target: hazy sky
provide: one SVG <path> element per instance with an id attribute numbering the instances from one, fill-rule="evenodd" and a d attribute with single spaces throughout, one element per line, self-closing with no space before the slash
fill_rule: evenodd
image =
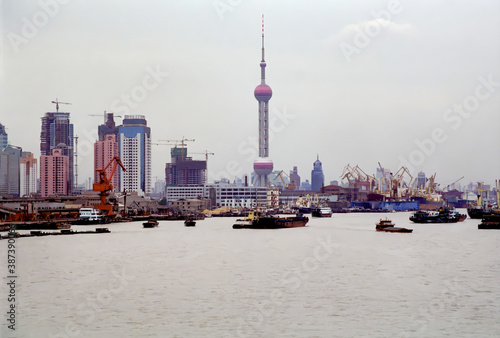
<path id="1" fill-rule="evenodd" d="M 436 180 L 444 186 L 463 176 L 462 184 L 472 181 L 491 183 L 500 178 L 500 1 L 254 1 L 246 0 L 112 1 L 72 0 L 4 1 L 1 9 L 3 30 L 0 123 L 6 125 L 10 143 L 39 155 L 40 119 L 45 112 L 55 111 L 52 99 L 73 103 L 59 110 L 69 111 L 79 139 L 79 182 L 93 175 L 93 145 L 101 119 L 104 110 L 118 114 L 141 114 L 146 116 L 153 140 L 189 138 L 197 140 L 189 144 L 189 152 L 215 152 L 209 159 L 209 179 L 239 176 L 251 172 L 256 148 L 258 107 L 252 91 L 260 83 L 261 14 L 265 15 L 267 82 L 273 90 L 270 106 L 271 130 L 270 153 L 275 169 L 289 171 L 296 164 L 303 179 L 308 179 L 317 154 L 323 163 L 325 181 L 338 180 L 346 164 L 359 165 L 367 174 L 374 174 L 379 162 L 394 172 L 404 163 L 415 176 L 421 169 L 429 175 L 437 172 Z M 153 177 L 163 178 L 165 164 L 170 159 L 169 146 L 153 146 Z"/>

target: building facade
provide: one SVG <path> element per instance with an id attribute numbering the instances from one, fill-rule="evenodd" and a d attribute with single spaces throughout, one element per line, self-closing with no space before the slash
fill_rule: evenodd
<path id="1" fill-rule="evenodd" d="M 20 160 L 20 197 L 28 196 L 37 192 L 38 190 L 38 165 L 37 160 L 32 152 L 22 152 Z"/>
<path id="2" fill-rule="evenodd" d="M 0 151 L 8 146 L 8 135 L 6 131 L 4 126 L 1 123 L 0 126 Z"/>
<path id="3" fill-rule="evenodd" d="M 41 155 L 40 160 L 40 188 L 42 197 L 57 196 L 67 196 L 70 187 L 69 170 L 69 160 L 68 156 L 63 154 L 63 150 L 57 148 L 52 150 L 52 155 Z"/>
<path id="4" fill-rule="evenodd" d="M 313 169 L 311 172 L 311 190 L 316 191 L 320 191 L 324 184 L 324 176 L 322 168 L 322 164 L 320 160 L 319 159 L 319 154 L 317 158 L 317 159 L 313 164 Z"/>
<path id="5" fill-rule="evenodd" d="M 225 206 L 237 208 L 238 207 L 246 208 L 263 207 L 277 207 L 279 200 L 279 189 L 270 189 L 265 187 L 243 186 L 228 183 L 218 182 L 217 183 L 193 186 L 166 187 L 166 200 L 169 202 L 185 199 L 206 198 L 210 200 L 213 206 L 218 207 Z"/>
<path id="6" fill-rule="evenodd" d="M 4 196 L 13 197 L 20 197 L 20 161 L 22 149 L 18 147 L 8 145 L 4 148 L 0 150 L 0 195 Z"/>
<path id="7" fill-rule="evenodd" d="M 73 151 L 74 147 L 74 137 L 73 124 L 70 123 L 70 113 L 64 112 L 47 112 L 42 119 L 40 142 L 40 146 L 41 156 L 52 156 L 53 154 L 52 149 L 59 148 L 61 155 L 68 156 L 68 170 L 69 184 L 67 194 L 71 195 L 73 186 L 74 164 L 74 155 Z"/>
<path id="8" fill-rule="evenodd" d="M 166 181 L 167 186 L 199 185 L 205 184 L 207 180 L 206 176 L 207 162 L 194 160 L 190 157 L 187 156 L 187 147 L 178 148 L 180 147 L 175 147 L 171 149 L 171 163 L 167 163 L 165 171 L 166 177 Z"/>
<path id="9" fill-rule="evenodd" d="M 151 192 L 151 142 L 150 129 L 147 125 L 147 122 L 144 115 L 125 115 L 122 125 L 118 127 L 118 136 L 119 152 L 121 160 L 126 170 L 119 173 L 120 181 L 120 188 L 129 192 L 134 191 L 141 195 L 149 196 Z"/>
<path id="10" fill-rule="evenodd" d="M 295 190 L 299 190 L 301 186 L 301 179 L 299 173 L 298 175 L 298 171 L 297 166 L 294 166 L 292 171 L 290 171 L 290 177 L 291 185 L 292 183 L 295 187 L 294 191 Z"/>
<path id="11" fill-rule="evenodd" d="M 116 134 L 107 134 L 102 141 L 96 141 L 94 145 L 94 182 L 97 183 L 99 182 L 99 173 L 95 170 L 105 168 L 112 160 L 114 157 L 118 156 L 118 143 L 116 140 Z M 120 186 L 119 175 L 116 171 L 113 177 L 112 177 L 110 182 L 113 187 L 113 191 L 121 191 Z M 109 166 L 106 172 L 108 179 L 111 174 L 112 166 Z"/>

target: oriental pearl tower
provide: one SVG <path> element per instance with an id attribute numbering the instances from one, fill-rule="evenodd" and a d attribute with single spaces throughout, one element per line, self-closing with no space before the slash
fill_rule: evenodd
<path id="1" fill-rule="evenodd" d="M 263 187 L 267 185 L 268 181 L 268 175 L 273 171 L 273 163 L 269 157 L 269 112 L 268 114 L 269 101 L 272 96 L 272 90 L 265 82 L 265 69 L 266 65 L 264 53 L 264 18 L 262 15 L 262 58 L 260 63 L 261 73 L 261 83 L 254 89 L 254 95 L 258 102 L 259 112 L 259 158 L 254 163 L 254 169 L 256 176 L 254 182 L 254 186 L 259 186 Z"/>

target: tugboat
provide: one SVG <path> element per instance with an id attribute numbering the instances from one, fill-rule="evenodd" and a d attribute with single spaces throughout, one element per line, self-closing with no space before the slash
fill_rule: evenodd
<path id="1" fill-rule="evenodd" d="M 146 228 L 151 228 L 158 227 L 159 222 L 155 219 L 149 219 L 148 221 L 143 223 L 143 227 Z"/>
<path id="2" fill-rule="evenodd" d="M 412 222 L 417 223 L 456 223 L 462 220 L 464 220 L 463 215 L 459 214 L 453 210 L 447 207 L 442 207 L 435 211 L 417 211 L 409 218 Z"/>
<path id="3" fill-rule="evenodd" d="M 286 228 L 303 227 L 309 222 L 309 218 L 300 214 L 293 216 L 284 217 L 270 216 L 261 216 L 252 212 L 250 212 L 247 218 L 237 220 L 235 224 L 233 225 L 233 229 L 240 229 L 244 228 L 251 229 L 273 229 Z"/>
<path id="4" fill-rule="evenodd" d="M 414 230 L 400 227 L 396 227 L 394 226 L 395 224 L 390 220 L 386 218 L 385 220 L 380 219 L 379 223 L 376 223 L 376 231 L 387 232 L 409 233 L 410 233 Z"/>
<path id="5" fill-rule="evenodd" d="M 327 207 L 320 207 L 313 209 L 312 212 L 311 211 L 312 217 L 330 217 L 332 216 L 332 212 L 331 208 Z"/>
<path id="6" fill-rule="evenodd" d="M 184 225 L 187 227 L 192 227 L 196 225 L 196 222 L 191 218 L 189 218 L 185 220 Z"/>

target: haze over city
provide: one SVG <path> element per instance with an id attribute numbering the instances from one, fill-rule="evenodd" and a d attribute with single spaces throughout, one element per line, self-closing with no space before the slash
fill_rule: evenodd
<path id="1" fill-rule="evenodd" d="M 79 139 L 79 183 L 93 175 L 93 146 L 104 111 L 122 115 L 145 115 L 154 140 L 187 138 L 197 140 L 188 144 L 189 153 L 215 152 L 208 162 L 209 180 L 250 174 L 256 154 L 258 106 L 252 91 L 260 83 L 261 15 L 265 15 L 266 55 L 266 82 L 274 89 L 270 105 L 270 153 L 275 169 L 289 171 L 296 164 L 303 179 L 308 179 L 318 153 L 323 165 L 326 182 L 339 179 L 345 164 L 358 165 L 369 174 L 374 174 L 378 164 L 395 171 L 402 165 L 408 166 L 414 177 L 420 169 L 431 175 L 437 172 L 436 181 L 445 185 L 465 175 L 462 183 L 481 181 L 492 184 L 500 176 L 500 142 L 497 129 L 500 109 L 500 3 L 495 1 L 426 2 L 404 1 L 363 1 L 332 3 L 325 1 L 197 1 L 141 2 L 57 1 L 2 2 L 3 42 L 1 88 L 1 123 L 7 127 L 9 142 L 40 156 L 40 119 L 45 112 L 56 111 L 51 101 L 57 99 L 72 104 L 59 107 L 60 111 L 69 112 Z M 165 165 L 170 159 L 170 146 L 152 146 L 152 176 L 163 180 Z"/>

